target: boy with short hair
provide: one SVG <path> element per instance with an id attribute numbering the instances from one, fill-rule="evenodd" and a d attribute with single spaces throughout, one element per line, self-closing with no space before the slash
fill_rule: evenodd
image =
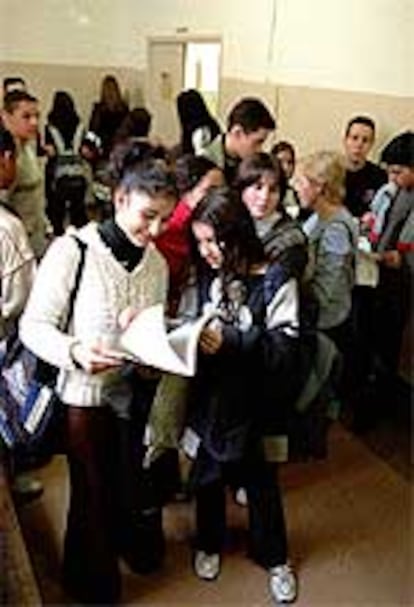
<path id="1" fill-rule="evenodd" d="M 367 159 L 375 140 L 375 123 L 373 119 L 367 116 L 359 115 L 351 119 L 347 125 L 343 142 L 347 166 L 345 183 L 346 195 L 346 205 L 352 214 L 357 217 L 361 217 L 368 209 L 375 193 L 387 180 L 387 173 L 374 163 Z"/>
<path id="2" fill-rule="evenodd" d="M 11 188 L 8 195 L 8 204 L 18 214 L 24 225 L 36 257 L 40 257 L 44 252 L 46 245 L 46 232 L 48 224 L 45 214 L 45 206 L 42 170 L 36 152 L 36 143 L 39 121 L 39 112 L 37 99 L 25 91 L 15 90 L 6 94 L 4 101 L 4 105 L 2 117 L 4 126 L 13 136 L 16 144 L 17 154 L 17 170 L 16 179 Z"/>
<path id="3" fill-rule="evenodd" d="M 376 129 L 374 120 L 370 117 L 365 115 L 357 115 L 347 122 L 343 141 L 346 163 L 345 186 L 345 204 L 353 216 L 360 220 L 370 210 L 370 206 L 376 192 L 387 180 L 387 173 L 374 163 L 367 159 L 374 143 Z M 352 372 L 354 385 L 350 393 L 349 403 L 352 413 L 352 422 L 354 430 L 361 432 L 365 424 L 368 396 L 374 371 L 374 357 L 372 348 L 374 329 L 372 321 L 375 298 L 375 289 L 370 285 L 356 283 L 353 292 L 353 349 L 355 353 Z"/>
<path id="4" fill-rule="evenodd" d="M 236 176 L 238 165 L 242 159 L 261 150 L 262 146 L 270 132 L 274 130 L 276 126 L 275 120 L 261 100 L 253 97 L 244 97 L 230 111 L 227 122 L 227 129 L 224 134 L 220 134 L 205 148 L 201 151 L 201 155 L 207 157 L 223 170 L 226 181 L 230 186 Z"/>

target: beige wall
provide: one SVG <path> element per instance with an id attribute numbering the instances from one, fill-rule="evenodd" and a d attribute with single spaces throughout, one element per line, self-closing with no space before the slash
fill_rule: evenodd
<path id="1" fill-rule="evenodd" d="M 409 0 L 249 0 L 116 0 L 0 0 L 0 56 L 3 60 L 93 66 L 115 65 L 146 70 L 146 39 L 151 36 L 169 36 L 182 34 L 193 36 L 211 35 L 223 39 L 223 77 L 258 82 L 270 81 L 278 84 L 328 88 L 407 96 L 414 95 L 414 73 L 411 66 L 414 53 L 414 2 Z"/>
<path id="2" fill-rule="evenodd" d="M 223 77 L 220 82 L 219 109 L 219 117 L 224 127 L 225 119 L 228 112 L 237 100 L 245 96 L 256 96 L 262 99 L 271 110 L 275 112 L 277 108 L 277 89 L 274 83 L 263 83 L 233 78 L 227 78 Z"/>
<path id="3" fill-rule="evenodd" d="M 134 105 L 143 102 L 144 78 L 143 73 L 128 67 L 115 67 L 110 65 L 99 67 L 80 65 L 75 66 L 40 63 L 0 62 L 0 72 L 2 79 L 6 76 L 22 76 L 26 81 L 30 91 L 38 98 L 41 104 L 41 111 L 43 121 L 50 108 L 54 91 L 61 89 L 71 92 L 75 100 L 78 111 L 85 122 L 89 119 L 92 103 L 99 98 L 101 80 L 107 74 L 115 74 L 123 91 Z"/>
<path id="4" fill-rule="evenodd" d="M 414 99 L 361 92 L 289 86 L 280 86 L 278 92 L 278 119 L 279 125 L 278 136 L 291 140 L 296 144 L 299 153 L 307 153 L 312 150 L 325 148 L 334 148 L 341 145 L 341 141 L 347 121 L 353 116 L 361 114 L 367 114 L 375 120 L 377 127 L 377 139 L 372 152 L 374 158 L 376 158 L 378 150 L 394 135 L 400 131 L 409 128 L 414 129 Z"/>
<path id="5" fill-rule="evenodd" d="M 414 98 L 351 91 L 281 85 L 229 78 L 222 78 L 221 85 L 218 117 L 224 128 L 226 115 L 234 102 L 245 95 L 253 95 L 261 97 L 277 117 L 277 138 L 286 138 L 294 143 L 300 156 L 318 148 L 337 148 L 341 146 L 341 140 L 346 122 L 351 116 L 362 113 L 372 116 L 377 124 L 377 139 L 372 158 L 377 158 L 377 152 L 390 137 L 401 130 L 414 127 Z M 0 75 L 19 75 L 25 78 L 31 90 L 40 99 L 43 119 L 49 110 L 54 90 L 62 89 L 71 91 L 76 101 L 78 109 L 84 120 L 88 120 L 93 101 L 98 98 L 101 79 L 108 72 L 116 75 L 124 92 L 129 96 L 132 105 L 144 103 L 145 73 L 128 67 L 105 66 L 101 67 L 9 62 L 0 62 Z"/>
<path id="6" fill-rule="evenodd" d="M 318 149 L 332 149 L 341 148 L 342 137 L 347 121 L 353 116 L 366 113 L 375 120 L 377 127 L 377 138 L 371 155 L 374 159 L 378 157 L 378 152 L 387 140 L 400 131 L 409 128 L 414 129 L 414 98 L 392 96 L 353 91 L 325 89 L 313 87 L 279 86 L 268 83 L 259 83 L 233 79 L 222 79 L 221 84 L 220 109 L 221 122 L 225 125 L 225 116 L 233 101 L 245 95 L 259 95 L 275 113 L 277 120 L 277 130 L 274 136 L 279 139 L 287 139 L 294 144 L 300 156 Z"/>
<path id="7" fill-rule="evenodd" d="M 91 104 L 98 96 L 101 77 L 107 73 L 114 73 L 119 79 L 123 90 L 129 93 L 132 104 L 141 103 L 147 74 L 147 42 L 150 37 L 168 36 L 186 39 L 209 35 L 222 40 L 222 62 L 219 118 L 223 121 L 230 105 L 243 94 L 261 96 L 278 116 L 278 136 L 292 139 L 301 154 L 318 147 L 336 147 L 340 142 L 344 126 L 349 117 L 357 113 L 371 114 L 378 123 L 377 149 L 392 135 L 403 128 L 414 127 L 414 71 L 411 66 L 414 49 L 414 0 L 229 0 L 152 0 L 148 2 L 132 0 L 108 0 L 61 2 L 57 0 L 0 0 L 0 76 L 19 74 L 25 77 L 31 90 L 40 97 L 44 114 L 48 111 L 54 90 L 61 88 L 72 91 L 84 120 L 89 116 Z"/>
<path id="8" fill-rule="evenodd" d="M 274 75 L 276 82 L 286 85 L 328 88 L 338 90 L 359 91 L 406 97 L 414 95 L 414 72 L 412 68 L 412 59 L 414 55 L 414 0 L 276 0 L 276 24 L 270 74 Z"/>

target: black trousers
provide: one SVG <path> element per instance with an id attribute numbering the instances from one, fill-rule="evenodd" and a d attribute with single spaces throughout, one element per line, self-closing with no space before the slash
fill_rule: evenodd
<path id="1" fill-rule="evenodd" d="M 277 467 L 258 457 L 243 463 L 241 474 L 237 474 L 247 491 L 249 515 L 249 555 L 258 563 L 266 568 L 284 564 L 287 560 L 287 543 L 285 519 L 277 476 Z M 221 552 L 225 537 L 226 519 L 225 508 L 225 488 L 226 480 L 231 480 L 232 472 L 224 468 L 221 478 L 200 486 L 195 489 L 196 503 L 196 520 L 197 526 L 196 547 L 209 554 Z"/>
<path id="2" fill-rule="evenodd" d="M 354 343 L 355 345 L 353 324 L 351 315 L 339 325 L 328 329 L 321 329 L 336 345 L 340 355 L 341 362 L 339 375 L 336 388 L 341 404 L 347 406 L 353 406 L 353 399 L 355 394 L 356 384 L 356 372 L 354 362 Z"/>
<path id="3" fill-rule="evenodd" d="M 113 473 L 115 455 L 109 410 L 105 408 L 94 408 L 68 407 L 67 455 L 70 477 L 70 502 L 64 546 L 63 579 L 64 585 L 71 597 L 84 603 L 98 603 L 109 604 L 116 603 L 120 595 L 120 576 L 117 558 L 115 523 L 116 508 L 113 501 L 117 500 L 119 494 L 115 491 Z"/>
<path id="4" fill-rule="evenodd" d="M 137 407 L 131 418 L 126 419 L 117 415 L 108 407 L 67 407 L 67 455 L 70 477 L 70 501 L 64 545 L 63 574 L 63 583 L 71 597 L 83 603 L 110 605 L 118 601 L 121 593 L 121 583 L 118 556 L 122 557 L 134 571 L 146 572 L 158 565 L 163 552 L 163 540 L 160 509 L 151 508 L 151 497 L 147 491 L 145 478 L 142 472 L 143 444 L 143 434 L 148 411 L 148 402 L 142 407 Z"/>

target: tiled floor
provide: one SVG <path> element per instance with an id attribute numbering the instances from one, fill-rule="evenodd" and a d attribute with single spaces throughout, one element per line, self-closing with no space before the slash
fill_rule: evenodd
<path id="1" fill-rule="evenodd" d="M 289 530 L 291 557 L 298 571 L 300 583 L 299 607 L 408 607 L 414 604 L 412 565 L 412 517 L 410 485 L 407 477 L 340 426 L 335 426 L 331 432 L 329 458 L 324 462 L 287 465 L 281 471 Z M 263 607 L 271 604 L 266 585 L 266 573 L 246 559 L 244 552 L 244 531 L 246 524 L 246 511 L 229 501 L 229 541 L 220 578 L 215 583 L 204 583 L 195 578 L 191 570 L 189 542 L 193 527 L 193 512 L 190 504 L 173 504 L 165 510 L 165 527 L 168 541 L 167 556 L 163 571 L 146 577 L 133 575 L 125 570 L 123 604 L 153 607 L 197 607 L 218 606 Z M 20 515 L 39 580 L 45 605 L 68 604 L 61 593 L 58 581 L 60 555 L 67 497 L 66 471 L 63 458 L 56 459 L 39 473 L 45 483 L 45 493 L 42 499 L 23 508 Z"/>

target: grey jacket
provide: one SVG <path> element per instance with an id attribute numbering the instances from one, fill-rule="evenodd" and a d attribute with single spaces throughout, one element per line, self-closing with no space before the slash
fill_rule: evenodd
<path id="1" fill-rule="evenodd" d="M 310 251 L 310 265 L 308 277 L 312 291 L 319 305 L 318 329 L 327 329 L 336 327 L 346 320 L 351 310 L 351 296 L 354 283 L 354 266 L 358 235 L 357 226 L 351 214 L 345 207 L 341 207 L 334 215 L 327 220 L 322 220 L 315 212 L 305 223 L 303 228 L 309 239 Z"/>

